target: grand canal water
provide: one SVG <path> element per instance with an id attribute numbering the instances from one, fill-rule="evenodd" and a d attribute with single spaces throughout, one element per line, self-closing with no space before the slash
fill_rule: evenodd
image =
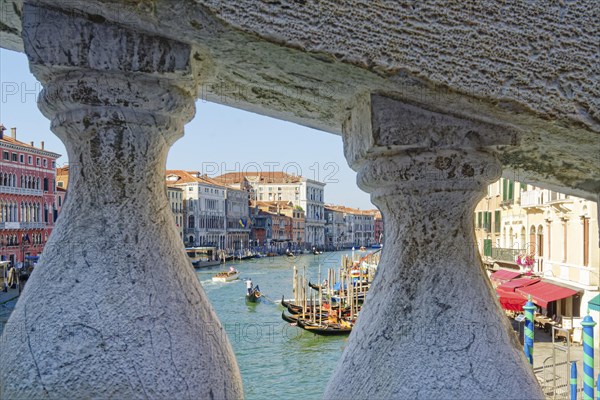
<path id="1" fill-rule="evenodd" d="M 280 304 L 281 295 L 292 299 L 292 277 L 294 264 L 301 271 L 306 268 L 307 278 L 317 283 L 318 269 L 337 268 L 345 252 L 331 252 L 320 255 L 304 255 L 293 258 L 281 257 L 257 259 L 229 263 L 225 266 L 197 270 L 197 274 L 223 325 L 235 352 L 243 380 L 246 399 L 309 399 L 322 398 L 325 387 L 342 353 L 348 337 L 321 337 L 289 325 L 281 319 L 282 308 Z M 260 286 L 260 291 L 274 302 L 263 299 L 262 303 L 250 304 L 245 303 L 245 281 L 247 277 Z M 233 264 L 240 272 L 240 280 L 227 283 L 215 283 L 211 278 L 217 271 L 226 269 Z"/>

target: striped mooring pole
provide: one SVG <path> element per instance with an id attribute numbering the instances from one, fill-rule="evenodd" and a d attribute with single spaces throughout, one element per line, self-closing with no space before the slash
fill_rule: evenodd
<path id="1" fill-rule="evenodd" d="M 577 400 L 577 365 L 575 361 L 571 362 L 570 384 L 570 400 Z"/>
<path id="2" fill-rule="evenodd" d="M 593 338 L 594 336 L 593 329 L 596 324 L 590 315 L 588 309 L 588 314 L 583 319 L 581 323 L 583 330 L 583 389 L 584 387 L 583 396 L 583 400 L 594 400 L 594 344 Z"/>
<path id="3" fill-rule="evenodd" d="M 524 352 L 526 357 L 532 366 L 533 364 L 533 357 L 534 335 L 534 318 L 533 314 L 536 307 L 531 300 L 531 296 L 530 295 L 527 302 L 523 308 L 525 312 L 526 322 L 525 320 L 524 339 Z"/>

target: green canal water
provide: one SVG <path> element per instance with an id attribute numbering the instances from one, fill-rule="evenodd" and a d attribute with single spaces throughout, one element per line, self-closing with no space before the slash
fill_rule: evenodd
<path id="1" fill-rule="evenodd" d="M 197 270 L 197 274 L 228 335 L 236 356 L 243 380 L 246 399 L 311 399 L 322 398 L 325 387 L 338 361 L 347 342 L 347 337 L 324 337 L 315 335 L 290 325 L 281 319 L 282 308 L 280 302 L 282 295 L 287 299 L 292 298 L 292 282 L 293 266 L 298 267 L 300 272 L 305 268 L 308 279 L 316 283 L 320 264 L 323 279 L 327 268 L 337 268 L 345 252 L 331 252 L 320 255 L 305 255 L 292 258 L 284 257 L 266 258 L 227 263 L 226 266 Z M 275 302 L 263 299 L 259 304 L 245 303 L 246 286 L 244 280 L 249 278 L 260 287 L 261 292 Z M 217 271 L 226 269 L 232 265 L 240 271 L 240 280 L 226 283 L 213 282 L 211 278 Z"/>

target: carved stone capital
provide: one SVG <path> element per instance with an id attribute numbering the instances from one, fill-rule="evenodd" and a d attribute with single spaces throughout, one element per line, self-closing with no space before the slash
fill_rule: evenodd
<path id="1" fill-rule="evenodd" d="M 64 140 L 78 140 L 74 136 L 94 135 L 99 124 L 105 126 L 112 125 L 116 129 L 137 127 L 158 133 L 169 145 L 182 136 L 184 124 L 193 118 L 195 112 L 194 98 L 187 92 L 162 80 L 139 77 L 127 77 L 116 74 L 108 74 L 104 72 L 75 70 L 55 74 L 47 81 L 39 99 L 39 107 L 43 114 L 50 119 L 53 131 Z"/>
<path id="2" fill-rule="evenodd" d="M 357 180 L 359 187 L 372 194 L 372 199 L 376 202 L 378 197 L 409 191 L 418 191 L 423 194 L 430 192 L 443 190 L 452 191 L 481 191 L 490 183 L 498 179 L 502 172 L 500 164 L 492 154 L 475 150 L 468 151 L 462 150 L 443 149 L 435 151 L 405 151 L 400 154 L 392 155 L 382 155 L 377 158 L 371 158 L 363 162 L 359 170 Z"/>
<path id="3" fill-rule="evenodd" d="M 344 148 L 346 157 L 351 167 L 357 170 L 364 161 L 386 154 L 390 155 L 405 152 L 412 155 L 422 151 L 435 151 L 449 149 L 457 150 L 461 149 L 468 150 L 481 149 L 498 145 L 516 145 L 519 140 L 519 134 L 516 128 L 494 124 L 480 119 L 445 114 L 377 94 L 366 94 L 357 100 L 350 116 L 343 126 Z"/>
<path id="4" fill-rule="evenodd" d="M 79 14 L 74 11 L 69 13 L 51 8 L 25 3 L 23 7 L 23 36 L 25 51 L 29 59 L 32 71 L 42 83 L 49 81 L 59 72 L 77 70 L 95 70 L 110 73 L 154 76 L 163 80 L 170 80 L 174 84 L 185 86 L 193 85 L 193 73 L 190 61 L 191 52 L 190 45 L 162 37 L 130 30 L 108 21 L 102 17 Z"/>

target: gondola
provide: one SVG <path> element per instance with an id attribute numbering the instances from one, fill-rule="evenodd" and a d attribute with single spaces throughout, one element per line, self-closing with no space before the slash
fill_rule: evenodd
<path id="1" fill-rule="evenodd" d="M 300 305 L 296 305 L 286 301 L 285 300 L 283 296 L 282 297 L 281 303 L 283 307 L 287 309 L 288 312 L 293 315 L 301 314 L 303 310 L 303 306 Z M 307 302 L 307 309 L 305 313 L 309 314 L 313 312 L 315 310 L 314 309 L 310 302 Z M 339 307 L 339 305 L 332 305 L 331 310 L 337 310 Z M 347 308 L 343 310 L 344 313 L 348 311 L 349 310 L 348 306 Z"/>
<path id="2" fill-rule="evenodd" d="M 313 289 L 319 291 L 317 290 L 323 289 L 321 285 L 315 284 L 314 284 L 309 281 L 308 286 L 309 284 L 309 287 Z"/>
<path id="3" fill-rule="evenodd" d="M 282 311 L 282 319 L 287 322 L 292 323 L 297 323 L 300 318 L 301 318 L 301 314 L 286 314 L 284 309 L 284 311 Z M 328 316 L 326 314 L 322 314 L 321 317 L 323 319 L 327 319 Z M 319 314 L 315 318 L 319 319 Z"/>
<path id="4" fill-rule="evenodd" d="M 285 301 L 284 297 L 282 295 L 281 305 L 285 308 L 292 314 L 297 314 L 302 313 L 303 306 L 293 304 L 289 302 Z M 311 305 L 309 301 L 307 304 L 307 308 L 311 310 Z"/>
<path id="5" fill-rule="evenodd" d="M 283 320 L 289 323 L 297 323 L 297 320 L 298 316 L 296 315 L 289 315 L 285 313 L 285 310 L 283 311 L 281 316 Z"/>
<path id="6" fill-rule="evenodd" d="M 256 287 L 252 289 L 251 293 L 247 294 L 246 295 L 246 301 L 249 302 L 256 303 L 260 301 L 261 295 L 260 290 L 259 292 L 258 287 Z"/>
<path id="7" fill-rule="evenodd" d="M 297 326 L 303 329 L 318 335 L 326 336 L 343 335 L 347 335 L 351 333 L 353 327 L 344 327 L 339 324 L 329 324 L 321 325 L 314 323 L 309 322 L 298 319 L 297 322 Z"/>

